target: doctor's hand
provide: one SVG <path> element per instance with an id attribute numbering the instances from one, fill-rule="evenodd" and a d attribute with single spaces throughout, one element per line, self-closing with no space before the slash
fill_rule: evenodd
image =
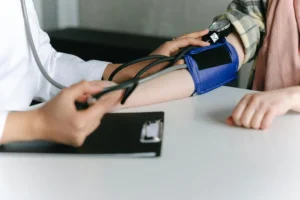
<path id="1" fill-rule="evenodd" d="M 202 31 L 196 32 L 183 35 L 177 38 L 175 38 L 171 41 L 167 42 L 160 46 L 160 47 L 150 54 L 151 55 L 156 55 L 173 56 L 177 54 L 181 49 L 191 45 L 192 46 L 208 46 L 211 44 L 203 41 L 202 38 L 204 36 L 210 32 L 208 30 L 204 30 Z"/>
<path id="2" fill-rule="evenodd" d="M 208 33 L 208 30 L 197 32 L 184 35 L 173 40 L 167 42 L 163 44 L 149 55 L 154 55 L 173 56 L 177 54 L 181 49 L 191 45 L 192 46 L 209 46 L 210 44 L 211 43 L 203 42 L 201 38 Z M 149 60 L 151 61 L 146 61 L 135 64 L 121 71 L 117 74 L 113 80 L 114 82 L 119 83 L 120 83 L 133 78 L 136 74 L 146 66 L 151 63 L 155 61 L 156 60 Z M 111 64 L 109 65 L 108 65 L 103 75 L 104 80 L 108 80 L 109 77 L 114 70 L 120 66 L 120 64 Z M 163 63 L 154 67 L 146 72 L 142 77 L 146 77 L 161 70 L 166 67 L 168 63 Z M 184 63 L 182 60 L 175 64 L 182 64 Z"/>
<path id="3" fill-rule="evenodd" d="M 39 116 L 39 132 L 44 135 L 40 137 L 45 140 L 73 146 L 77 147 L 82 145 L 87 137 L 100 125 L 102 117 L 108 112 L 112 110 L 119 102 L 123 91 L 117 91 L 109 94 L 100 99 L 86 110 L 82 111 L 77 111 L 75 105 L 75 101 L 85 102 L 89 96 L 97 93 L 103 90 L 103 88 L 114 85 L 111 82 L 99 81 L 94 82 L 82 82 L 65 89 L 55 98 L 37 111 Z"/>
<path id="4" fill-rule="evenodd" d="M 249 128 L 254 129 L 265 129 L 269 128 L 276 116 L 285 115 L 289 110 L 300 112 L 300 91 L 298 86 L 289 88 L 278 90 L 259 93 L 246 95 L 239 103 L 234 110 L 232 114 L 226 121 L 228 125 L 235 125 L 241 127 Z"/>

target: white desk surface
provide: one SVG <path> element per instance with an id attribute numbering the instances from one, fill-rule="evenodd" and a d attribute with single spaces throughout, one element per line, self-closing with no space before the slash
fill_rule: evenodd
<path id="1" fill-rule="evenodd" d="M 45 200 L 79 200 L 83 199 L 108 200 L 194 200 L 269 200 L 281 200 L 300 199 L 300 115 L 292 114 L 278 118 L 270 130 L 263 132 L 225 126 L 224 121 L 239 100 L 248 91 L 223 87 L 208 94 L 184 100 L 142 108 L 126 110 L 127 111 L 166 111 L 166 125 L 164 134 L 163 153 L 161 158 L 153 159 L 134 159 L 91 156 L 26 155 L 0 155 L 0 199 Z"/>

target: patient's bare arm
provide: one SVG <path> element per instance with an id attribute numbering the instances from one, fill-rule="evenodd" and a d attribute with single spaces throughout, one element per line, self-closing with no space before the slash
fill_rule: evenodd
<path id="1" fill-rule="evenodd" d="M 149 82 L 138 86 L 134 93 L 129 98 L 124 106 L 119 105 L 118 109 L 119 108 L 123 108 L 143 106 L 181 99 L 186 98 L 191 96 L 195 89 L 193 80 L 191 76 L 187 70 L 177 70 L 179 71 L 172 72 L 159 78 L 153 80 Z M 238 53 L 240 62 L 238 67 L 241 67 L 244 62 L 245 53 L 240 39 L 236 33 L 232 33 L 227 37 L 227 41 L 233 45 Z M 190 35 L 185 35 L 188 37 Z"/>
<path id="2" fill-rule="evenodd" d="M 245 56 L 244 48 L 241 40 L 239 35 L 235 32 L 231 33 L 227 38 L 227 41 L 232 45 L 234 46 L 238 54 L 239 58 L 239 70 L 240 68 L 243 64 L 244 64 Z"/>
<path id="3" fill-rule="evenodd" d="M 140 84 L 127 101 L 125 105 L 119 105 L 118 109 L 119 108 L 137 107 L 171 101 L 181 99 L 188 97 L 193 93 L 194 89 L 194 84 L 192 78 L 187 70 L 179 70 L 170 73 L 141 85 Z"/>
<path id="4" fill-rule="evenodd" d="M 188 37 L 190 38 L 183 38 L 171 41 L 169 41 L 163 44 L 150 54 L 155 55 L 170 56 L 177 53 L 180 49 L 186 47 L 190 45 L 195 46 L 207 46 L 210 44 L 208 43 L 193 37 Z M 153 62 L 153 60 L 151 61 L 146 61 L 142 63 L 138 63 L 131 66 L 119 72 L 113 80 L 114 82 L 119 83 L 123 82 L 132 78 L 142 69 L 147 65 Z M 120 64 L 109 64 L 104 72 L 103 76 L 104 80 L 108 80 L 109 77 L 114 70 L 120 66 Z M 168 63 L 163 63 L 154 67 L 146 72 L 142 77 L 146 77 L 147 76 L 163 69 L 167 64 Z M 208 32 L 206 31 L 197 32 L 197 35 L 200 36 L 204 35 Z"/>

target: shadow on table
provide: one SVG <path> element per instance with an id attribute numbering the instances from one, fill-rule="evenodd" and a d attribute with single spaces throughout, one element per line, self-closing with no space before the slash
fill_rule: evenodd
<path id="1" fill-rule="evenodd" d="M 220 123 L 227 126 L 226 124 L 226 120 L 232 113 L 232 109 L 230 109 L 226 108 L 226 109 L 215 110 L 210 112 L 208 112 L 205 114 L 207 119 L 214 122 L 212 123 L 216 123 L 220 124 Z"/>

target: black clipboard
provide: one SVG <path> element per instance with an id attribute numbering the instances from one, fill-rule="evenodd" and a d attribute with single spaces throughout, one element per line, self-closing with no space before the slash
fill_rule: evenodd
<path id="1" fill-rule="evenodd" d="M 163 140 L 164 122 L 164 112 L 146 112 L 142 113 L 114 113 L 106 114 L 102 120 L 101 124 L 98 129 L 89 136 L 82 147 L 76 148 L 64 145 L 49 142 L 41 141 L 8 144 L 0 147 L 0 153 L 27 153 L 72 154 L 90 154 L 97 155 L 95 154 L 108 155 L 118 155 L 140 157 L 159 157 L 161 154 Z"/>

